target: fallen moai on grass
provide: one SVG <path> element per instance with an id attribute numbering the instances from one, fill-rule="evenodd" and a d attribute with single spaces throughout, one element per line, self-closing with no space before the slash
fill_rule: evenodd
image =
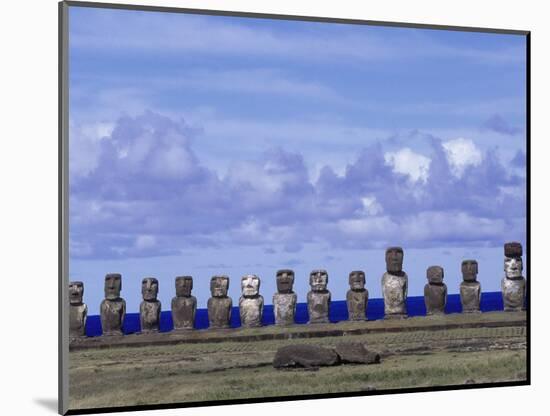
<path id="1" fill-rule="evenodd" d="M 290 345 L 279 348 L 276 353 L 273 362 L 273 367 L 281 369 L 286 368 L 313 368 L 323 366 L 332 366 L 346 363 L 367 364 L 376 364 L 380 363 L 380 354 L 370 351 L 361 343 L 341 343 L 334 348 L 315 346 L 317 345 Z"/>

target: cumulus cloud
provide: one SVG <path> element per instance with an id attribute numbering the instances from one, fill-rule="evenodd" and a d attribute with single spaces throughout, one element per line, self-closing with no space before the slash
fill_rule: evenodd
<path id="1" fill-rule="evenodd" d="M 442 144 L 445 151 L 453 173 L 456 177 L 461 177 L 465 169 L 470 166 L 479 166 L 482 161 L 482 154 L 479 148 L 474 143 L 472 140 L 461 138 L 458 139 L 447 141 Z"/>
<path id="2" fill-rule="evenodd" d="M 367 215 L 376 215 L 382 213 L 383 211 L 381 204 L 379 204 L 375 196 L 366 196 L 361 198 L 361 201 L 363 205 L 362 212 Z"/>
<path id="3" fill-rule="evenodd" d="M 239 162 L 231 167 L 224 181 L 230 186 L 237 188 L 243 188 L 247 187 L 256 193 L 263 193 L 267 195 L 280 194 L 281 192 L 298 191 L 306 191 L 303 186 L 307 186 L 308 180 L 308 173 L 301 155 L 288 153 L 279 148 L 269 150 L 263 154 L 261 159 L 257 161 L 247 161 Z"/>
<path id="4" fill-rule="evenodd" d="M 338 173 L 328 164 L 320 168 L 318 178 L 313 180 L 306 166 L 305 155 L 278 148 L 268 149 L 254 159 L 235 161 L 225 174 L 203 165 L 192 148 L 197 133 L 182 120 L 174 120 L 149 111 L 139 116 L 120 118 L 112 128 L 96 135 L 92 141 L 95 161 L 71 171 L 70 254 L 76 258 L 99 258 L 157 256 L 184 253 L 190 248 L 256 246 L 262 248 L 264 253 L 298 253 L 309 243 L 322 244 L 329 247 L 381 247 L 396 244 L 412 247 L 468 245 L 499 245 L 507 238 L 523 239 L 525 232 L 525 177 L 515 173 L 520 162 L 513 162 L 514 168 L 505 166 L 496 150 L 481 151 L 473 141 L 462 138 L 446 142 L 431 136 L 426 139 L 429 145 L 419 153 L 406 146 L 388 149 L 380 142 L 360 150 L 354 160 Z M 71 164 L 78 164 L 78 159 L 71 159 Z"/>
<path id="5" fill-rule="evenodd" d="M 76 179 L 87 175 L 97 167 L 100 150 L 100 146 L 98 146 L 98 142 L 110 136 L 114 127 L 112 123 L 97 122 L 84 125 L 76 125 L 73 123 L 69 123 L 69 133 L 71 140 L 69 159 L 69 165 L 71 177 Z"/>
<path id="6" fill-rule="evenodd" d="M 392 166 L 394 172 L 406 175 L 409 177 L 412 182 L 423 181 L 421 182 L 426 182 L 428 175 L 429 168 L 431 160 L 427 157 L 421 154 L 413 152 L 410 148 L 406 147 L 396 152 L 389 152 L 384 155 L 386 163 Z"/>

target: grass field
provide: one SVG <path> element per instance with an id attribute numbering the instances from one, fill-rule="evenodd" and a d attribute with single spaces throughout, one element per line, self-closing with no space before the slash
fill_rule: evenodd
<path id="1" fill-rule="evenodd" d="M 526 379 L 526 326 L 506 326 L 493 328 L 462 328 L 436 331 L 424 330 L 404 332 L 373 333 L 345 336 L 247 342 L 212 342 L 80 350 L 70 352 L 70 409 L 77 409 L 167 403 L 192 402 L 361 391 L 507 381 L 517 381 Z M 344 341 L 365 342 L 369 349 L 382 353 L 382 363 L 377 365 L 345 365 L 321 368 L 315 371 L 297 370 L 275 370 L 271 365 L 276 349 L 280 346 L 299 343 L 331 346 Z"/>

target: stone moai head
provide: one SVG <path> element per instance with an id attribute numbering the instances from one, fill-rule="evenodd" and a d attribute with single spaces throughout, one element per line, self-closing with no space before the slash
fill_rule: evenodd
<path id="1" fill-rule="evenodd" d="M 256 275 L 250 274 L 242 277 L 241 280 L 241 288 L 243 297 L 255 297 L 259 295 L 260 281 L 259 277 Z"/>
<path id="2" fill-rule="evenodd" d="M 82 282 L 78 281 L 71 281 L 73 282 L 69 282 L 69 294 L 70 304 L 73 305 L 78 305 L 82 304 L 83 300 L 84 287 Z"/>
<path id="3" fill-rule="evenodd" d="M 158 293 L 159 288 L 157 279 L 152 277 L 147 277 L 142 280 L 142 287 L 141 291 L 142 291 L 143 300 L 148 301 L 156 301 Z"/>
<path id="4" fill-rule="evenodd" d="M 105 284 L 104 288 L 105 294 L 105 298 L 109 300 L 115 300 L 120 298 L 120 294 L 122 287 L 121 274 L 115 273 L 110 273 L 105 276 Z"/>
<path id="5" fill-rule="evenodd" d="M 349 281 L 350 289 L 353 290 L 364 290 L 365 286 L 365 273 L 362 271 L 352 271 L 349 275 Z"/>
<path id="6" fill-rule="evenodd" d="M 176 297 L 190 297 L 193 287 L 193 278 L 190 276 L 179 276 L 175 278 Z"/>
<path id="7" fill-rule="evenodd" d="M 403 260 L 404 255 L 402 247 L 391 247 L 386 250 L 385 256 L 386 266 L 387 272 L 392 273 L 397 273 L 402 272 Z"/>
<path id="8" fill-rule="evenodd" d="M 509 242 L 504 245 L 505 258 L 504 263 L 504 269 L 506 277 L 510 279 L 517 279 L 522 277 L 523 264 L 522 263 L 522 245 L 518 242 Z"/>
<path id="9" fill-rule="evenodd" d="M 277 270 L 276 277 L 277 289 L 279 293 L 291 293 L 293 289 L 293 285 L 295 277 L 294 271 L 289 269 Z"/>
<path id="10" fill-rule="evenodd" d="M 461 268 L 464 282 L 465 281 L 469 281 L 473 282 L 476 281 L 478 272 L 478 264 L 476 260 L 464 260 L 462 263 Z"/>
<path id="11" fill-rule="evenodd" d="M 327 290 L 328 280 L 328 274 L 326 270 L 313 270 L 310 274 L 309 282 L 311 287 L 312 291 L 317 292 L 323 292 Z"/>
<path id="12" fill-rule="evenodd" d="M 210 283 L 210 288 L 212 297 L 226 297 L 228 293 L 229 281 L 229 277 L 224 275 L 218 276 L 213 276 Z"/>
<path id="13" fill-rule="evenodd" d="M 444 272 L 443 268 L 439 266 L 430 266 L 427 270 L 427 278 L 429 283 L 439 285 L 443 284 Z"/>

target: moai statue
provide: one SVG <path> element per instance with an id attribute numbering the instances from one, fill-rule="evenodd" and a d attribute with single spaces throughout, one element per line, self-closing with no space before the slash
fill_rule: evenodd
<path id="1" fill-rule="evenodd" d="M 105 293 L 105 297 L 100 306 L 101 323 L 103 335 L 123 335 L 122 329 L 125 317 L 126 307 L 126 302 L 120 297 L 121 287 L 122 289 L 121 275 L 117 273 L 113 273 L 105 275 L 105 284 L 104 289 Z"/>
<path id="2" fill-rule="evenodd" d="M 78 281 L 69 282 L 69 290 L 70 310 L 69 314 L 70 320 L 70 325 L 69 336 L 72 338 L 81 337 L 86 335 L 87 305 L 83 303 L 83 299 L 84 287 L 82 282 Z"/>
<path id="3" fill-rule="evenodd" d="M 160 324 L 161 303 L 157 298 L 159 289 L 158 280 L 155 278 L 150 277 L 142 279 L 142 292 L 143 300 L 140 305 L 140 315 L 141 333 L 151 333 L 158 332 Z"/>
<path id="4" fill-rule="evenodd" d="M 277 271 L 276 278 L 277 288 L 278 292 L 273 295 L 273 304 L 275 320 L 275 325 L 291 325 L 295 323 L 295 318 L 297 299 L 297 295 L 293 291 L 293 285 L 295 276 L 293 270 L 284 269 Z"/>
<path id="5" fill-rule="evenodd" d="M 368 298 L 368 291 L 365 287 L 365 273 L 362 271 L 352 271 L 349 275 L 349 280 L 350 290 L 347 291 L 346 300 L 347 301 L 348 319 L 352 321 L 357 321 L 366 320 L 366 313 Z"/>
<path id="6" fill-rule="evenodd" d="M 309 318 L 309 323 L 325 323 L 329 322 L 329 311 L 331 299 L 331 295 L 327 288 L 328 280 L 328 273 L 324 270 L 315 270 L 310 273 L 309 281 L 311 288 L 307 295 L 307 302 Z"/>
<path id="7" fill-rule="evenodd" d="M 504 245 L 505 256 L 504 265 L 505 276 L 502 280 L 501 284 L 504 307 L 504 311 L 518 311 L 524 309 L 525 295 L 526 290 L 525 286 L 526 282 L 524 277 L 522 275 L 523 266 L 522 261 L 522 247 L 520 243 L 516 242 L 509 242 Z"/>
<path id="8" fill-rule="evenodd" d="M 171 304 L 171 310 L 174 327 L 175 330 L 182 330 L 193 329 L 194 326 L 197 302 L 195 297 L 191 295 L 193 287 L 193 278 L 190 276 L 180 276 L 175 278 L 176 297 L 173 298 Z"/>
<path id="9" fill-rule="evenodd" d="M 428 315 L 437 315 L 445 313 L 445 307 L 447 299 L 447 286 L 443 283 L 444 273 L 443 267 L 437 266 L 432 266 L 427 269 L 427 274 L 428 284 L 425 285 L 424 290 L 424 297 L 426 309 Z"/>
<path id="10" fill-rule="evenodd" d="M 209 324 L 210 328 L 230 328 L 230 321 L 232 306 L 232 302 L 231 298 L 227 296 L 229 284 L 229 277 L 224 275 L 212 277 L 210 287 L 212 297 L 208 301 L 207 306 L 208 310 Z"/>
<path id="11" fill-rule="evenodd" d="M 461 267 L 463 277 L 463 281 L 460 285 L 460 296 L 462 307 L 462 313 L 480 313 L 481 284 L 477 280 L 478 268 L 478 264 L 476 260 L 463 260 Z"/>
<path id="12" fill-rule="evenodd" d="M 407 307 L 406 303 L 408 290 L 408 276 L 402 269 L 404 253 L 402 247 L 391 247 L 386 250 L 385 259 L 387 272 L 382 275 L 382 290 L 384 301 L 384 306 L 385 318 L 405 318 L 407 315 Z"/>
<path id="13" fill-rule="evenodd" d="M 260 280 L 258 276 L 251 274 L 241 277 L 241 286 L 242 294 L 239 300 L 239 307 L 241 323 L 241 327 L 258 327 L 262 325 L 263 308 L 264 304 L 264 298 L 259 294 Z"/>

